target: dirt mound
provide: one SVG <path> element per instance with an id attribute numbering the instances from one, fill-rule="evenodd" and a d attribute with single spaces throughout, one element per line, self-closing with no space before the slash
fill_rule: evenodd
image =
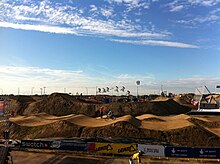
<path id="1" fill-rule="evenodd" d="M 29 115 L 35 113 L 39 113 L 44 112 L 53 115 L 60 116 L 72 114 L 85 114 L 89 116 L 94 116 L 95 114 L 96 108 L 95 104 L 87 103 L 82 102 L 76 99 L 77 98 L 66 94 L 55 93 L 45 97 L 41 100 L 28 105 L 26 109 L 24 110 L 23 115 Z"/>
<path id="2" fill-rule="evenodd" d="M 63 120 L 64 121 L 57 121 L 53 123 L 45 125 L 37 126 L 21 126 L 15 123 L 12 123 L 11 127 L 10 125 L 10 134 L 11 138 L 22 139 L 33 139 L 40 138 L 59 137 L 67 137 L 65 138 L 72 137 L 80 137 L 81 133 L 81 129 L 82 127 L 75 125 L 67 121 Z"/>
<path id="3" fill-rule="evenodd" d="M 193 123 L 200 126 L 210 128 L 220 128 L 220 119 L 219 121 L 211 122 L 205 120 L 201 118 L 195 118 L 197 117 L 193 118 L 189 118 L 188 120 Z"/>
<path id="4" fill-rule="evenodd" d="M 181 105 L 173 100 L 171 99 L 165 99 L 162 101 L 156 100 L 148 102 L 140 102 L 136 103 L 134 102 L 124 103 L 126 102 L 118 103 L 111 103 L 109 108 L 114 112 L 116 116 L 131 115 L 136 116 L 144 114 L 151 114 L 161 116 L 172 115 L 186 113 L 190 111 L 192 109 L 189 107 Z"/>
<path id="5" fill-rule="evenodd" d="M 108 109 L 112 110 L 117 118 L 118 117 L 128 115 L 136 116 L 148 113 L 148 114 L 152 114 L 160 116 L 178 114 L 185 113 L 191 110 L 189 107 L 183 106 L 171 99 L 158 99 L 153 101 L 141 102 L 113 102 L 106 104 L 93 103 L 90 101 L 82 101 L 83 98 L 79 98 L 66 94 L 54 93 L 48 96 L 32 96 L 34 97 L 26 96 L 18 96 L 11 98 L 11 109 L 13 109 L 17 115 L 28 115 L 40 113 L 44 112 L 50 115 L 61 116 L 72 114 L 82 114 L 86 115 L 90 117 L 95 117 L 99 116 L 99 110 L 101 106 L 105 106 Z"/>
<path id="6" fill-rule="evenodd" d="M 151 103 L 151 107 L 149 111 L 153 113 L 152 114 L 161 116 L 168 115 L 180 114 L 189 112 L 191 109 L 189 107 L 183 106 L 178 103 L 172 99 L 169 99 L 165 101 L 153 101 L 149 103 Z"/>
<path id="7" fill-rule="evenodd" d="M 164 120 L 157 118 L 147 118 L 142 120 L 147 121 L 160 122 L 164 122 Z"/>
<path id="8" fill-rule="evenodd" d="M 10 108 L 14 110 L 16 114 L 21 115 L 22 115 L 24 111 L 28 106 L 30 104 L 35 102 L 36 100 L 34 99 L 30 96 L 24 96 L 18 95 L 20 96 L 15 96 L 10 98 Z"/>
<path id="9" fill-rule="evenodd" d="M 10 119 L 11 123 L 10 128 L 10 136 L 17 139 L 38 138 L 65 137 L 107 137 L 118 138 L 116 137 L 124 138 L 149 139 L 159 144 L 165 142 L 172 145 L 189 146 L 209 146 L 220 147 L 220 128 L 218 118 L 218 116 L 202 117 L 197 116 L 195 117 L 182 114 L 174 116 L 157 116 L 146 114 L 136 117 L 130 115 L 126 115 L 115 119 L 115 120 L 93 118 L 81 114 L 77 115 L 72 114 L 64 116 L 53 116 L 43 113 L 35 115 L 27 116 L 18 116 Z M 2 129 L 0 127 L 0 133 L 2 133 Z"/>

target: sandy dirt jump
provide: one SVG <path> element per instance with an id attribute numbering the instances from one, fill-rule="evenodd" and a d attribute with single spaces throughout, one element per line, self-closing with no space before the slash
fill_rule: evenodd
<path id="1" fill-rule="evenodd" d="M 185 146 L 199 146 L 220 147 L 220 121 L 219 116 L 191 116 L 184 114 L 191 110 L 188 103 L 186 106 L 169 98 L 159 98 L 142 102 L 112 102 L 109 104 L 102 104 L 98 101 L 89 101 L 66 94 L 55 93 L 48 96 L 19 96 L 11 98 L 11 107 L 15 110 L 16 116 L 10 118 L 10 137 L 16 139 L 33 139 L 42 138 L 63 137 L 67 138 L 78 137 L 130 138 L 138 140 L 141 139 L 149 140 L 149 143 L 174 145 Z M 106 106 L 115 113 L 116 119 L 107 119 L 99 117 L 99 110 L 102 105 Z M 1 134 L 3 129 L 0 129 Z"/>

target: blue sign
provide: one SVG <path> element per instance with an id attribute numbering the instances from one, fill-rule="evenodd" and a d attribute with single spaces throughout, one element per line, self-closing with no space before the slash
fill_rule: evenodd
<path id="1" fill-rule="evenodd" d="M 188 158 L 192 158 L 193 156 L 193 148 L 189 147 L 176 147 L 168 146 L 166 147 L 165 148 L 165 156 L 168 157 L 173 157 Z"/>
<path id="2" fill-rule="evenodd" d="M 220 158 L 220 148 L 204 148 L 200 147 L 202 148 L 193 148 L 194 153 L 194 157 L 197 158 Z"/>
<path id="3" fill-rule="evenodd" d="M 87 149 L 87 143 L 83 143 L 71 142 L 66 141 L 64 142 L 62 141 L 58 142 L 60 141 L 55 141 L 51 144 L 51 148 L 63 150 L 71 150 L 86 151 Z"/>

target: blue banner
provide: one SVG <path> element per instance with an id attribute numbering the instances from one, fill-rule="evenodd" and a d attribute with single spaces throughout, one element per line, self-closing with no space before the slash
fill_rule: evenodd
<path id="1" fill-rule="evenodd" d="M 169 146 L 165 147 L 165 156 L 168 157 L 174 157 L 189 158 L 193 158 L 193 148 L 189 147 L 176 147 Z"/>
<path id="2" fill-rule="evenodd" d="M 220 158 L 220 148 L 204 148 L 200 147 L 202 148 L 193 148 L 194 154 L 194 158 Z"/>

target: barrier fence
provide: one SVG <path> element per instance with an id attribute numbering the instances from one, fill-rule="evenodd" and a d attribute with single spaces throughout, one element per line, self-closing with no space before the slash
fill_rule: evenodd
<path id="1" fill-rule="evenodd" d="M 24 148 L 47 149 L 68 150 L 94 152 L 102 154 L 128 155 L 132 155 L 140 150 L 144 152 L 144 156 L 170 157 L 181 158 L 220 158 L 220 148 L 216 148 L 194 147 L 186 147 L 170 146 L 156 145 L 134 144 L 116 143 L 88 142 L 83 142 L 64 140 L 47 141 L 37 140 L 21 140 L 20 148 Z"/>

